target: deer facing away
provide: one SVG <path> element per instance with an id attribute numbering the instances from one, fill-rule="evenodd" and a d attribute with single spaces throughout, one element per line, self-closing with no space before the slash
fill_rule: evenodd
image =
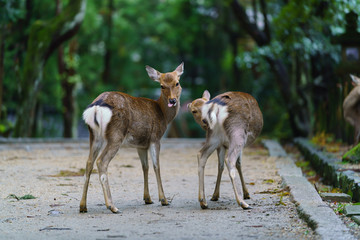
<path id="1" fill-rule="evenodd" d="M 118 209 L 114 204 L 111 195 L 109 186 L 107 170 L 109 164 L 121 146 L 126 146 L 136 148 L 142 165 L 144 180 L 144 200 L 147 205 L 153 203 L 149 194 L 148 181 L 148 150 L 150 150 L 150 155 L 152 160 L 158 187 L 159 199 L 162 205 L 169 205 L 164 193 L 160 173 L 159 153 L 160 149 L 160 140 L 164 133 L 168 125 L 176 116 L 179 110 L 180 104 L 181 87 L 179 83 L 180 76 L 182 75 L 184 67 L 182 62 L 173 72 L 161 73 L 153 68 L 146 66 L 146 70 L 150 78 L 155 81 L 160 83 L 161 87 L 161 94 L 159 99 L 155 101 L 150 99 L 138 97 L 133 97 L 127 94 L 119 92 L 105 92 L 99 95 L 87 108 L 83 114 L 83 118 L 88 126 L 90 137 L 90 149 L 85 172 L 85 182 L 83 190 L 82 198 L 80 202 L 80 212 L 87 212 L 86 200 L 90 176 L 95 160 L 98 168 L 100 182 L 102 187 L 105 200 L 106 207 L 114 213 L 119 213 Z"/>
<path id="2" fill-rule="evenodd" d="M 263 125 L 263 118 L 257 102 L 252 96 L 246 93 L 238 92 L 228 92 L 221 94 L 210 100 L 210 93 L 206 90 L 203 94 L 202 98 L 196 99 L 187 106 L 191 111 L 195 120 L 206 132 L 206 141 L 198 155 L 199 193 L 199 200 L 201 208 L 206 209 L 207 205 L 205 197 L 204 186 L 204 169 L 208 158 L 216 149 L 218 157 L 218 174 L 215 189 L 211 201 L 217 201 L 219 197 L 221 177 L 224 167 L 224 160 L 228 169 L 237 202 L 242 208 L 247 209 L 251 207 L 239 196 L 235 183 L 236 168 L 239 174 L 242 186 L 244 199 L 250 199 L 249 193 L 244 181 L 241 166 L 241 161 L 243 148 L 251 144 L 261 132 Z M 227 156 L 225 156 L 227 149 Z"/>
<path id="3" fill-rule="evenodd" d="M 351 76 L 354 87 L 347 96 L 344 100 L 343 104 L 343 108 L 344 116 L 345 120 L 355 128 L 354 137 L 354 144 L 356 145 L 359 143 L 360 139 L 360 78 L 357 77 L 353 75 L 349 75 Z"/>

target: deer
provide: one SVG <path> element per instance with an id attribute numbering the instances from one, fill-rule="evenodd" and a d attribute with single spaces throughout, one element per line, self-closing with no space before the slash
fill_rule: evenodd
<path id="1" fill-rule="evenodd" d="M 88 159 L 86 164 L 85 179 L 82 196 L 80 203 L 80 213 L 88 212 L 86 204 L 89 181 L 95 160 L 96 162 L 100 181 L 103 191 L 106 207 L 114 213 L 120 213 L 119 209 L 114 204 L 111 195 L 108 178 L 108 166 L 110 162 L 116 154 L 121 146 L 136 148 L 142 165 L 144 181 L 144 192 L 143 199 L 147 205 L 153 203 L 150 197 L 148 183 L 148 151 L 150 153 L 156 177 L 159 197 L 162 207 L 169 204 L 164 194 L 160 173 L 160 164 L 159 160 L 160 144 L 160 140 L 164 134 L 168 125 L 176 116 L 180 107 L 180 97 L 182 89 L 179 82 L 180 78 L 184 70 L 184 63 L 181 63 L 173 72 L 161 73 L 150 66 L 146 66 L 146 70 L 150 78 L 154 81 L 160 83 L 161 89 L 161 93 L 158 100 L 154 100 L 141 97 L 134 97 L 122 92 L 105 92 L 99 95 L 86 109 L 83 113 L 83 119 L 88 127 L 90 147 Z"/>
<path id="2" fill-rule="evenodd" d="M 198 162 L 199 190 L 198 200 L 202 209 L 207 209 L 208 207 L 205 196 L 204 183 L 204 169 L 208 158 L 216 149 L 218 158 L 218 174 L 215 189 L 210 201 L 218 201 L 220 193 L 220 184 L 225 161 L 228 170 L 237 203 L 244 209 L 248 209 L 252 208 L 243 200 L 246 199 L 250 199 L 250 195 L 244 181 L 241 165 L 242 155 L 244 147 L 252 144 L 261 132 L 263 125 L 263 118 L 262 113 L 255 98 L 249 94 L 241 92 L 226 92 L 217 96 L 210 100 L 210 94 L 206 89 L 201 98 L 196 99 L 187 105 L 193 116 L 195 121 L 206 131 L 206 141 L 197 156 Z M 240 177 L 243 193 L 243 199 L 239 195 L 235 181 L 236 172 L 236 168 Z"/>
<path id="3" fill-rule="evenodd" d="M 345 120 L 351 125 L 355 128 L 354 137 L 354 144 L 356 145 L 359 143 L 360 139 L 360 78 L 357 77 L 353 75 L 349 75 L 352 79 L 352 84 L 354 87 L 346 97 L 344 100 L 343 105 L 343 112 Z"/>

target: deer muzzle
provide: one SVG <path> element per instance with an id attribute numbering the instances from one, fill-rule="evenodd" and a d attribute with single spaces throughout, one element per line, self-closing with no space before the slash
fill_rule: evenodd
<path id="1" fill-rule="evenodd" d="M 168 107 L 172 107 L 176 106 L 177 102 L 176 98 L 172 98 L 170 99 L 169 100 Z"/>

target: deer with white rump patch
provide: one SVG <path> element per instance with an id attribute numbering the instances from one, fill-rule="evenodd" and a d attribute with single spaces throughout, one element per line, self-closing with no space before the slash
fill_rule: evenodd
<path id="1" fill-rule="evenodd" d="M 173 72 L 161 73 L 153 68 L 146 66 L 146 70 L 150 78 L 155 81 L 160 83 L 161 87 L 161 94 L 159 99 L 155 101 L 150 99 L 138 97 L 133 97 L 127 94 L 119 92 L 105 92 L 99 95 L 87 108 L 83 114 L 83 118 L 88 126 L 90 137 L 90 151 L 86 166 L 85 181 L 82 197 L 80 204 L 80 212 L 87 212 L 86 202 L 90 176 L 95 160 L 97 165 L 100 181 L 104 195 L 106 207 L 114 213 L 119 213 L 118 208 L 113 204 L 109 186 L 107 170 L 109 164 L 121 146 L 126 146 L 136 148 L 142 165 L 144 180 L 144 200 L 147 205 L 153 203 L 150 197 L 148 185 L 148 150 L 150 150 L 150 155 L 152 160 L 157 182 L 159 197 L 162 205 L 169 205 L 164 193 L 161 180 L 159 158 L 160 144 L 160 140 L 166 130 L 167 126 L 176 116 L 179 110 L 180 104 L 181 87 L 179 81 L 180 77 L 183 73 L 184 66 L 182 62 Z"/>
<path id="2" fill-rule="evenodd" d="M 354 87 L 347 96 L 344 100 L 343 105 L 344 116 L 345 120 L 355 128 L 354 139 L 354 144 L 356 145 L 359 143 L 360 139 L 360 78 L 357 77 L 353 75 L 350 75 L 352 79 L 352 82 Z"/>
<path id="3" fill-rule="evenodd" d="M 218 174 L 214 193 L 211 199 L 213 201 L 217 201 L 220 194 L 220 184 L 225 162 L 228 169 L 237 202 L 243 209 L 249 209 L 250 207 L 239 195 L 235 183 L 236 168 L 239 174 L 242 186 L 244 199 L 249 199 L 250 195 L 244 181 L 241 167 L 241 163 L 243 148 L 251 144 L 261 132 L 263 125 L 263 118 L 257 102 L 252 96 L 246 93 L 238 92 L 228 92 L 221 94 L 210 100 L 210 93 L 206 90 L 203 94 L 202 98 L 197 99 L 188 105 L 188 107 L 192 113 L 195 120 L 206 132 L 206 141 L 198 155 L 199 193 L 199 200 L 201 208 L 206 209 L 207 205 L 205 197 L 204 186 L 204 169 L 208 158 L 216 149 L 218 157 Z M 228 154 L 225 159 L 226 149 Z"/>

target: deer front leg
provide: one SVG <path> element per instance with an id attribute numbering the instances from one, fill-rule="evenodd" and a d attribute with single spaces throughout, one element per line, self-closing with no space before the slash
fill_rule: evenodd
<path id="1" fill-rule="evenodd" d="M 241 151 L 236 163 L 236 167 L 240 176 L 241 184 L 242 184 L 243 194 L 244 199 L 250 199 L 250 196 L 244 180 L 241 167 L 242 151 Z"/>
<path id="2" fill-rule="evenodd" d="M 141 161 L 143 171 L 144 179 L 144 198 L 145 204 L 152 204 L 153 202 L 151 199 L 149 192 L 148 181 L 148 172 L 149 168 L 148 161 L 148 150 L 146 149 L 141 149 L 139 148 L 137 149 L 139 157 Z"/>
<path id="3" fill-rule="evenodd" d="M 211 199 L 211 201 L 216 201 L 219 199 L 220 191 L 220 187 L 221 179 L 224 168 L 224 164 L 225 154 L 226 150 L 224 146 L 220 146 L 222 147 L 217 148 L 218 162 L 218 172 L 216 184 L 215 189 L 213 195 Z"/>
<path id="4" fill-rule="evenodd" d="M 119 144 L 117 142 L 111 143 L 108 142 L 108 144 L 104 149 L 102 153 L 98 159 L 97 160 L 97 166 L 99 173 L 99 177 L 102 187 L 104 195 L 106 207 L 112 211 L 114 213 L 119 213 L 119 210 L 115 206 L 113 203 L 110 190 L 108 179 L 108 173 L 107 175 L 108 166 L 110 162 L 115 155 L 119 148 Z"/>
<path id="5" fill-rule="evenodd" d="M 236 171 L 235 165 L 238 158 L 242 150 L 242 146 L 236 145 L 231 145 L 229 149 L 228 157 L 225 159 L 226 163 L 229 173 L 230 177 L 233 187 L 236 199 L 238 204 L 244 209 L 250 209 L 249 205 L 240 197 L 237 191 L 235 179 Z"/>
<path id="6" fill-rule="evenodd" d="M 152 159 L 153 165 L 157 181 L 159 197 L 159 200 L 163 206 L 169 205 L 169 204 L 164 194 L 161 177 L 160 172 L 159 154 L 160 150 L 160 143 L 151 143 L 150 146 L 150 154 Z"/>
<path id="7" fill-rule="evenodd" d="M 205 144 L 197 156 L 198 160 L 198 165 L 199 185 L 199 194 L 198 198 L 202 209 L 206 209 L 208 207 L 206 201 L 204 185 L 204 170 L 208 157 L 214 152 L 217 147 L 218 146 L 212 145 L 208 145 L 206 142 Z"/>

